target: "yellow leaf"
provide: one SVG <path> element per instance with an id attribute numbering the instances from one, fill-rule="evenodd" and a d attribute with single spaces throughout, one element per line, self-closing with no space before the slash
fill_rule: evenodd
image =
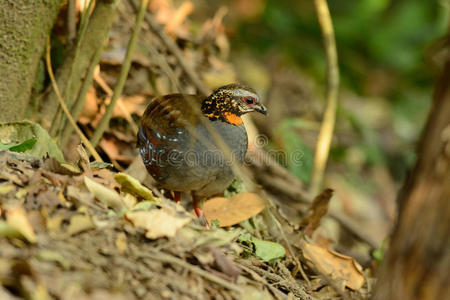
<path id="1" fill-rule="evenodd" d="M 156 239 L 162 237 L 174 237 L 176 233 L 179 229 L 185 225 L 190 222 L 191 218 L 182 217 L 178 217 L 171 214 L 161 209 L 155 209 L 148 211 L 134 211 L 126 213 L 126 218 L 131 221 L 135 227 L 145 228 L 146 232 L 146 237 L 150 239 Z"/>
<path id="2" fill-rule="evenodd" d="M 364 277 L 361 270 L 362 270 L 361 266 L 351 257 L 343 255 L 307 242 L 308 241 L 302 240 L 301 245 L 303 252 L 305 258 L 312 262 L 312 263 L 320 273 L 327 275 L 334 279 L 343 281 L 344 285 L 354 290 L 358 290 L 364 284 Z"/>
<path id="3" fill-rule="evenodd" d="M 72 235 L 88 230 L 95 228 L 95 226 L 90 216 L 86 213 L 81 213 L 83 214 L 78 214 L 71 217 L 69 226 L 68 227 L 66 233 L 68 235 Z"/>
<path id="4" fill-rule="evenodd" d="M 230 198 L 218 197 L 213 198 L 206 202 L 203 209 L 205 216 L 210 224 L 214 220 L 218 220 L 220 227 L 225 227 L 240 223 L 260 213 L 266 207 L 266 201 L 254 193 L 240 193 Z"/>
<path id="5" fill-rule="evenodd" d="M 13 191 L 15 188 L 16 187 L 12 184 L 7 184 L 5 185 L 0 185 L 0 195 L 5 195 L 11 191 Z"/>
<path id="6" fill-rule="evenodd" d="M 160 202 L 160 199 L 153 196 L 153 193 L 147 188 L 141 184 L 138 180 L 127 174 L 123 173 L 119 173 L 115 174 L 114 179 L 121 185 L 121 189 L 125 192 L 138 196 L 146 200 L 158 202 Z"/>
<path id="7" fill-rule="evenodd" d="M 120 232 L 117 236 L 115 240 L 115 245 L 118 250 L 120 254 L 123 254 L 127 248 L 127 238 L 125 234 L 126 233 Z"/>
<path id="8" fill-rule="evenodd" d="M 6 217 L 7 217 L 6 224 L 18 231 L 28 241 L 32 243 L 37 243 L 37 237 L 24 211 L 21 206 L 17 206 L 7 210 Z"/>
<path id="9" fill-rule="evenodd" d="M 87 188 L 99 201 L 112 208 L 119 214 L 123 213 L 126 209 L 121 197 L 118 193 L 94 181 L 88 177 L 84 175 L 84 181 Z"/>

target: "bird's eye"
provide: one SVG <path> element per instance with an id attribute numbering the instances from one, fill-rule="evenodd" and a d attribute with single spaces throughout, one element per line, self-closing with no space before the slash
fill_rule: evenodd
<path id="1" fill-rule="evenodd" d="M 246 97 L 245 99 L 244 97 L 244 102 L 249 105 L 254 104 L 255 104 L 255 99 L 252 97 Z"/>

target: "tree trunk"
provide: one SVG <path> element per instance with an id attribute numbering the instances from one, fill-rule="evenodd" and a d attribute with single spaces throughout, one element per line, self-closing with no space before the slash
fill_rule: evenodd
<path id="1" fill-rule="evenodd" d="M 0 0 L 0 112 L 0 122 L 15 121 L 23 119 L 35 80 L 39 61 L 41 57 L 46 43 L 46 39 L 55 21 L 62 0 Z"/>
<path id="2" fill-rule="evenodd" d="M 432 106 L 426 126 L 418 148 L 418 160 L 414 169 L 404 186 L 399 196 L 400 212 L 398 223 L 392 237 L 390 246 L 378 276 L 379 281 L 375 289 L 374 299 L 379 300 L 390 299 L 450 299 L 450 130 L 450 57 L 448 54 L 444 69 L 437 82 Z"/>

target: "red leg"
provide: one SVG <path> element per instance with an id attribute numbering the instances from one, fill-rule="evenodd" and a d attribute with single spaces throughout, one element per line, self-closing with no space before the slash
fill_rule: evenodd
<path id="1" fill-rule="evenodd" d="M 204 199 L 197 197 L 192 193 L 194 210 L 198 218 L 204 223 L 205 227 L 209 229 L 210 228 L 207 220 L 204 215 L 202 208 Z"/>
<path id="2" fill-rule="evenodd" d="M 174 195 L 174 201 L 178 204 L 182 203 L 181 202 L 181 192 L 175 191 L 173 191 Z"/>

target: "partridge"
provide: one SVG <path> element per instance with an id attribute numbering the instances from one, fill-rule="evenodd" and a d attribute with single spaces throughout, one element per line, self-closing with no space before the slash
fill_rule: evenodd
<path id="1" fill-rule="evenodd" d="M 218 138 L 223 139 L 230 151 L 233 159 L 238 163 L 243 163 L 247 150 L 248 142 L 247 133 L 241 118 L 243 114 L 255 111 L 266 115 L 267 111 L 254 90 L 241 84 L 228 84 L 217 89 L 207 97 L 196 95 L 172 94 L 159 97 L 151 101 L 143 114 L 138 134 L 138 145 L 142 159 L 149 173 L 161 187 L 174 192 L 175 201 L 179 202 L 181 198 L 181 192 L 191 192 L 195 212 L 199 218 L 204 218 L 201 206 L 204 199 L 224 191 L 234 178 L 229 158 L 218 145 Z"/>

